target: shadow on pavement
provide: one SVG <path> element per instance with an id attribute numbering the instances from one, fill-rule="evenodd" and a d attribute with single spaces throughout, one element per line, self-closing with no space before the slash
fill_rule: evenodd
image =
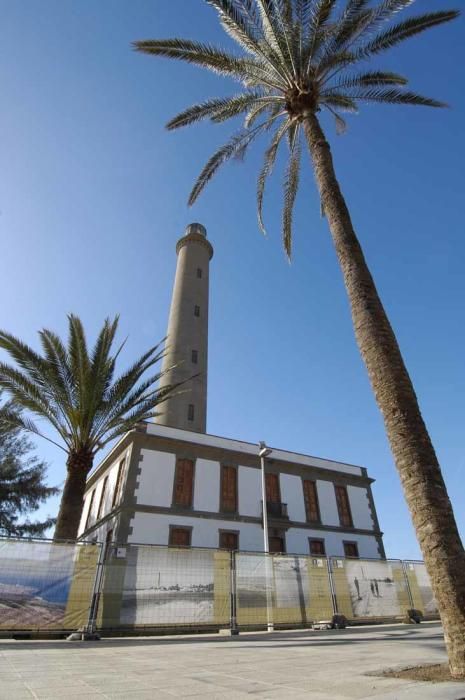
<path id="1" fill-rule="evenodd" d="M 429 647 L 444 648 L 443 636 L 440 623 L 434 623 L 424 627 L 388 627 L 384 629 L 369 627 L 354 627 L 343 630 L 313 631 L 277 631 L 273 633 L 246 633 L 236 636 L 199 634 L 191 636 L 107 637 L 95 642 L 69 642 L 65 640 L 0 640 L 0 651 L 54 649 L 80 648 L 85 649 L 94 647 L 101 648 L 113 648 L 147 646 L 155 646 L 232 643 L 238 644 L 242 647 L 265 648 L 272 644 L 273 648 L 295 646 L 335 646 L 393 641 L 406 642 L 427 643 Z"/>

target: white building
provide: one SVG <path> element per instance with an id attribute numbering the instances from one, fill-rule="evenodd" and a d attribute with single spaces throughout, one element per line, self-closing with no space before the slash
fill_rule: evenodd
<path id="1" fill-rule="evenodd" d="M 112 540 L 122 543 L 165 544 L 263 551 L 262 504 L 258 445 L 147 423 L 124 436 L 89 478 L 79 535 L 85 539 Z M 273 448 L 266 462 L 266 483 L 271 550 L 305 554 L 322 554 L 368 558 L 385 557 L 371 489 L 372 481 L 364 468 Z"/>
<path id="2" fill-rule="evenodd" d="M 178 262 L 169 320 L 169 351 L 164 367 L 170 367 L 168 382 L 182 381 L 191 375 L 198 374 L 189 391 L 168 399 L 163 415 L 155 423 L 145 424 L 125 435 L 89 477 L 79 535 L 85 539 L 112 540 L 121 544 L 131 543 L 188 546 L 263 551 L 262 501 L 258 445 L 206 434 L 208 327 L 208 268 L 213 251 L 201 224 L 191 224 L 177 245 Z M 365 468 L 273 448 L 266 460 L 266 491 L 270 551 L 369 558 L 385 558 L 383 543 L 371 490 L 372 481 Z"/>

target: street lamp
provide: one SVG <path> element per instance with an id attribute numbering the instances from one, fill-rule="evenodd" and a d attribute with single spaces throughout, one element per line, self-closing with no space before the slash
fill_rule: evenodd
<path id="1" fill-rule="evenodd" d="M 267 622 L 267 630 L 270 632 L 274 631 L 272 611 L 271 579 L 272 577 L 271 572 L 269 552 L 268 518 L 267 509 L 265 471 L 265 460 L 272 452 L 271 448 L 267 448 L 265 442 L 259 442 L 259 450 L 258 454 L 261 462 L 261 475 L 262 497 L 262 514 L 263 522 L 264 544 L 265 563 L 266 585 Z"/>

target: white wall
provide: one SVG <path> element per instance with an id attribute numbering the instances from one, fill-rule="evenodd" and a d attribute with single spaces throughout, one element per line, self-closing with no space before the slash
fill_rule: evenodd
<path id="1" fill-rule="evenodd" d="M 325 543 L 326 555 L 344 557 L 343 541 L 355 542 L 358 544 L 359 554 L 360 558 L 380 558 L 376 540 L 373 536 L 356 535 L 349 532 L 345 533 L 327 532 L 319 530 L 308 530 L 293 528 L 286 533 L 286 550 L 290 553 L 294 553 L 309 554 L 309 538 L 323 539 Z"/>
<path id="2" fill-rule="evenodd" d="M 128 541 L 143 544 L 156 544 L 167 545 L 169 540 L 169 526 L 192 527 L 192 546 L 217 548 L 219 544 L 219 529 L 239 531 L 239 548 L 244 551 L 263 551 L 263 531 L 260 525 L 232 521 L 160 514 L 136 513 L 131 522 L 133 531 Z M 324 539 L 327 555 L 344 557 L 343 541 L 357 542 L 360 558 L 380 558 L 375 537 L 345 533 L 326 532 L 319 530 L 295 529 L 288 530 L 286 537 L 286 552 L 309 555 L 309 538 Z"/>
<path id="3" fill-rule="evenodd" d="M 373 529 L 374 525 L 368 499 L 368 492 L 366 488 L 355 487 L 349 485 L 347 489 L 350 503 L 354 527 L 362 529 Z"/>
<path id="4" fill-rule="evenodd" d="M 142 461 L 140 462 L 141 472 L 138 478 L 138 486 L 136 489 L 136 500 L 138 504 L 151 505 L 155 505 L 167 507 L 171 507 L 172 501 L 173 488 L 176 458 L 174 454 L 152 450 L 142 449 L 141 451 Z"/>
<path id="5" fill-rule="evenodd" d="M 215 461 L 203 459 L 197 459 L 195 466 L 194 503 L 194 509 L 213 512 L 219 512 L 220 506 L 220 474 L 221 464 Z"/>
<path id="6" fill-rule="evenodd" d="M 106 470 L 102 472 L 99 478 L 90 490 L 85 494 L 84 504 L 80 524 L 78 531 L 78 536 L 83 532 L 87 521 L 89 508 L 92 497 L 92 493 L 96 491 L 93 499 L 91 516 L 89 522 L 89 527 L 94 524 L 96 518 L 100 503 L 104 479 L 108 474 L 108 479 L 104 501 L 100 516 L 103 517 L 110 512 L 113 500 L 114 492 L 116 485 L 118 470 L 120 462 L 124 459 L 125 463 L 123 471 L 121 475 L 121 493 L 123 492 L 130 455 L 130 448 L 113 461 Z"/>
<path id="7" fill-rule="evenodd" d="M 256 517 L 261 517 L 261 474 L 259 469 L 241 466 L 238 469 L 238 501 L 239 514 Z"/>
<path id="8" fill-rule="evenodd" d="M 302 479 L 298 476 L 281 473 L 280 476 L 280 485 L 282 502 L 288 504 L 288 514 L 290 519 L 294 521 L 305 522 L 306 518 L 305 504 L 304 500 Z"/>
<path id="9" fill-rule="evenodd" d="M 206 547 L 217 548 L 219 544 L 219 529 L 239 531 L 239 546 L 241 550 L 258 551 L 263 550 L 263 531 L 258 525 L 221 520 L 159 514 L 137 513 L 131 521 L 133 531 L 128 541 L 143 544 L 168 544 L 169 538 L 169 526 L 193 527 L 191 544 L 195 547 Z"/>
<path id="10" fill-rule="evenodd" d="M 322 524 L 329 525 L 339 526 L 340 524 L 334 487 L 333 483 L 328 481 L 317 480 L 317 490 Z"/>

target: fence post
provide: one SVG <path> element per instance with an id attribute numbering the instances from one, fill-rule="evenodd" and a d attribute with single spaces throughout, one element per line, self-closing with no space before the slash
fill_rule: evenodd
<path id="1" fill-rule="evenodd" d="M 236 552 L 232 550 L 230 553 L 230 631 L 231 635 L 239 635 L 239 628 L 237 624 L 237 593 L 236 570 Z"/>
<path id="2" fill-rule="evenodd" d="M 333 578 L 332 563 L 331 557 L 327 556 L 327 569 L 330 587 L 331 597 L 333 609 L 333 614 L 338 614 L 338 607 Z"/>
<path id="3" fill-rule="evenodd" d="M 100 597 L 107 551 L 111 545 L 111 543 L 102 543 L 97 564 L 93 588 L 88 620 L 85 632 L 94 638 L 98 637 L 96 630 L 96 622 Z"/>
<path id="4" fill-rule="evenodd" d="M 408 576 L 406 569 L 406 566 L 405 561 L 401 560 L 402 570 L 406 586 L 406 588 L 411 608 L 413 609 L 415 607 L 412 593 Z"/>

